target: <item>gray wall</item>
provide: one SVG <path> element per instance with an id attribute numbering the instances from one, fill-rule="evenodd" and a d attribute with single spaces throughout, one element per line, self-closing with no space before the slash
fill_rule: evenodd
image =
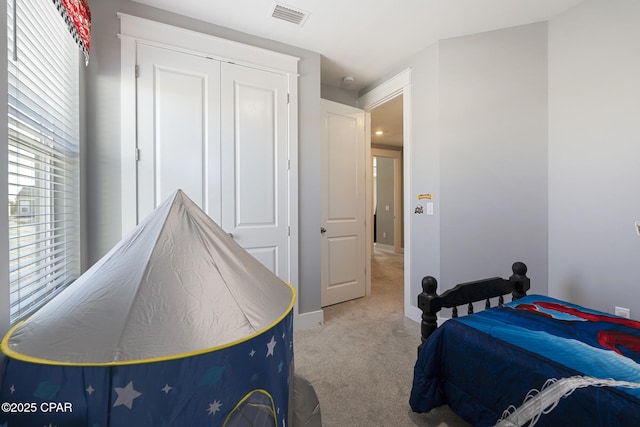
<path id="1" fill-rule="evenodd" d="M 357 91 L 344 89 L 326 85 L 322 84 L 321 87 L 321 98 L 327 100 L 350 106 L 357 107 Z"/>
<path id="2" fill-rule="evenodd" d="M 547 175 L 547 26 L 544 22 L 462 37 L 443 40 L 419 53 L 409 62 L 398 67 L 397 72 L 408 67 L 412 69 L 411 89 L 412 115 L 410 158 L 411 201 L 409 217 L 412 233 L 408 254 L 411 258 L 411 295 L 419 294 L 422 276 L 432 275 L 439 279 L 441 292 L 460 282 L 493 276 L 509 276 L 512 262 L 522 260 L 529 265 L 535 293 L 547 293 L 548 262 Z M 429 193 L 433 194 L 434 216 L 413 214 L 416 205 L 426 203 L 415 198 L 416 194 Z M 383 78 L 372 87 L 387 79 Z"/>
<path id="3" fill-rule="evenodd" d="M 634 222 L 640 220 L 640 20 L 640 2 L 632 0 L 585 1 L 567 13 L 550 20 L 549 27 L 549 294 L 612 313 L 615 305 L 630 308 L 632 318 L 640 319 L 640 300 L 637 296 L 640 285 L 640 238 L 634 228 Z"/>
<path id="4" fill-rule="evenodd" d="M 405 240 L 405 256 L 410 256 L 410 291 L 412 304 L 416 305 L 416 297 L 421 291 L 421 279 L 428 274 L 440 279 L 440 266 L 441 262 L 440 245 L 441 238 L 440 223 L 440 203 L 441 199 L 440 182 L 440 134 L 439 61 L 439 45 L 435 44 L 429 47 L 415 57 L 408 65 L 412 70 L 411 97 L 411 147 L 407 147 L 405 139 L 404 160 L 411 159 L 411 168 L 405 171 L 405 177 L 408 173 L 412 194 L 408 194 L 410 202 L 408 217 L 412 235 L 410 245 Z M 417 204 L 425 205 L 425 201 L 418 201 L 415 196 L 424 193 L 433 194 L 434 215 L 414 214 Z M 405 109 L 404 114 L 409 114 Z"/>
<path id="5" fill-rule="evenodd" d="M 377 206 L 376 213 L 376 243 L 394 247 L 394 192 L 395 188 L 394 181 L 394 159 L 386 157 L 377 157 L 376 196 L 376 202 Z M 389 209 L 385 209 L 388 205 Z"/>
<path id="6" fill-rule="evenodd" d="M 320 54 L 247 35 L 242 33 L 162 11 L 126 0 L 110 2 L 100 1 L 92 3 L 92 50 L 87 79 L 87 112 L 88 139 L 87 156 L 88 178 L 87 183 L 89 260 L 91 264 L 101 257 L 121 238 L 120 119 L 120 43 L 118 37 L 119 21 L 115 13 L 122 12 L 269 49 L 299 57 L 299 203 L 300 251 L 299 264 L 299 309 L 302 313 L 320 310 L 320 236 L 317 231 L 320 223 L 320 209 L 318 197 L 320 185 Z"/>
<path id="7" fill-rule="evenodd" d="M 529 266 L 535 292 L 547 294 L 547 23 L 538 23 L 441 41 L 439 58 L 440 100 L 441 283 L 445 286 L 485 277 L 510 275 L 513 261 L 523 261 Z"/>
<path id="8" fill-rule="evenodd" d="M 370 87 L 376 86 L 407 67 L 412 67 L 412 166 L 410 173 L 413 211 L 416 193 L 434 193 L 435 216 L 411 215 L 412 239 L 408 253 L 411 258 L 411 294 L 417 295 L 421 278 L 428 273 L 440 279 L 440 292 L 458 282 L 494 275 L 507 275 L 510 263 L 517 258 L 529 263 L 533 292 L 546 293 L 611 313 L 616 305 L 630 308 L 633 319 L 640 316 L 640 300 L 634 298 L 640 279 L 640 237 L 635 233 L 634 222 L 640 220 L 640 200 L 637 189 L 640 179 L 640 25 L 640 3 L 635 0 L 588 0 L 547 22 L 445 40 L 424 50 Z"/>

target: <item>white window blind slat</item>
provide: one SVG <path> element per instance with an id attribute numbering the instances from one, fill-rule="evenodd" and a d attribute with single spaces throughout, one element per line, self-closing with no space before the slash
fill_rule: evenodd
<path id="1" fill-rule="evenodd" d="M 64 275 L 58 275 L 47 280 L 47 286 L 38 286 L 31 288 L 27 286 L 20 289 L 17 294 L 11 294 L 10 296 L 12 303 L 9 309 L 13 312 L 19 312 L 23 313 L 23 318 L 34 312 L 41 306 L 53 297 L 67 285 L 69 278 Z M 61 266 L 61 270 L 65 270 L 65 266 Z"/>
<path id="2" fill-rule="evenodd" d="M 10 256 L 10 263 L 17 261 L 25 262 L 25 261 L 38 261 L 30 258 L 32 258 L 41 253 L 45 256 L 50 253 L 52 249 L 64 243 L 65 242 L 58 242 L 50 245 L 51 239 L 49 235 L 43 236 L 42 233 L 33 234 L 24 236 L 22 239 L 10 239 L 10 249 L 12 253 Z M 72 233 L 76 230 L 65 228 L 53 229 L 58 234 L 66 233 L 67 239 L 74 240 L 78 237 Z M 15 240 L 17 244 L 12 244 Z M 25 254 L 30 257 L 25 258 Z M 24 241 L 28 239 L 30 241 Z"/>
<path id="3" fill-rule="evenodd" d="M 21 296 L 31 295 L 35 293 L 40 292 L 39 288 L 46 289 L 51 288 L 51 283 L 56 281 L 61 277 L 67 277 L 68 273 L 65 268 L 61 268 L 61 266 L 67 266 L 74 259 L 68 259 L 63 262 L 47 263 L 45 268 L 33 268 L 25 270 L 24 275 L 27 279 L 21 288 L 13 292 L 18 292 Z M 47 286 L 42 286 L 43 281 L 47 282 Z"/>
<path id="4" fill-rule="evenodd" d="M 61 262 L 57 259 L 64 250 L 64 247 L 59 247 L 63 245 L 58 245 L 58 247 L 54 246 L 50 247 L 47 252 L 37 251 L 26 251 L 29 258 L 27 264 L 10 265 L 10 276 L 16 279 L 16 276 L 20 276 L 23 281 L 23 286 L 35 283 L 37 284 L 40 278 L 51 274 L 50 267 L 58 264 Z M 33 275 L 37 273 L 39 275 L 34 279 Z M 25 277 L 29 277 L 31 280 L 24 280 Z M 25 257 L 22 257 L 16 261 L 20 261 Z"/>
<path id="5" fill-rule="evenodd" d="M 9 162 L 9 166 L 15 168 L 15 178 L 29 178 L 36 174 L 48 169 L 54 178 L 48 180 L 52 182 L 57 182 L 72 173 L 76 166 L 74 164 L 73 159 L 68 159 L 68 162 L 59 161 L 59 157 L 51 154 L 45 151 L 40 150 L 35 145 L 30 152 L 26 149 L 29 145 L 25 144 L 23 149 L 19 151 L 12 149 L 15 147 L 10 147 L 9 154 L 10 158 Z M 37 157 L 33 154 L 38 153 Z"/>
<path id="6" fill-rule="evenodd" d="M 46 136 L 54 143 L 60 143 L 65 144 L 73 135 L 69 133 L 70 124 L 66 123 L 62 123 L 58 121 L 48 122 L 50 123 L 36 122 L 37 119 L 44 120 L 41 115 L 46 113 L 43 108 L 36 111 L 30 110 L 29 106 L 22 103 L 9 93 L 9 107 L 10 113 L 16 117 L 16 121 L 12 130 L 19 133 L 25 134 L 29 134 L 32 129 L 40 127 L 42 132 L 41 136 Z M 56 110 L 59 114 L 69 114 L 69 111 L 61 107 L 57 107 Z"/>
<path id="7" fill-rule="evenodd" d="M 9 217 L 10 320 L 12 324 L 31 314 L 79 276 L 80 272 L 79 143 L 79 78 L 80 56 L 77 47 L 53 2 L 38 0 L 7 1 L 8 63 L 8 123 Z"/>

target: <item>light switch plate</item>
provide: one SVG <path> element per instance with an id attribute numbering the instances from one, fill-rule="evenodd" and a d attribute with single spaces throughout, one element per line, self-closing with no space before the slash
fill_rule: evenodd
<path id="1" fill-rule="evenodd" d="M 615 314 L 616 316 L 620 316 L 625 318 L 630 319 L 630 309 L 616 306 L 615 309 Z"/>

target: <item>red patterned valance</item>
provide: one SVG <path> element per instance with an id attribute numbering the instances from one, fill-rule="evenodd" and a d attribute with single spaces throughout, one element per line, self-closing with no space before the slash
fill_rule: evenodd
<path id="1" fill-rule="evenodd" d="M 91 12 L 88 4 L 88 0 L 52 0 L 56 6 L 67 24 L 72 35 L 85 55 L 85 61 L 88 65 L 90 44 Z"/>

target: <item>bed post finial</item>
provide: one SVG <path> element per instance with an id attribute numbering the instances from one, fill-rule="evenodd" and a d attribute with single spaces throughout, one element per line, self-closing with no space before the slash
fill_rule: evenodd
<path id="1" fill-rule="evenodd" d="M 436 330 L 437 326 L 437 312 L 439 311 L 439 307 L 433 307 L 431 302 L 437 295 L 436 291 L 437 287 L 437 280 L 431 276 L 425 276 L 422 280 L 422 287 L 423 291 L 418 296 L 418 307 L 422 310 L 421 335 L 421 343 L 418 347 L 418 355 L 428 336 Z"/>
<path id="2" fill-rule="evenodd" d="M 512 294 L 512 300 L 516 300 L 521 298 L 527 295 L 526 291 L 527 292 L 530 288 L 530 279 L 526 275 L 527 271 L 527 267 L 525 263 L 521 262 L 515 262 L 512 266 L 513 275 L 508 279 L 513 283 L 514 287 Z"/>

